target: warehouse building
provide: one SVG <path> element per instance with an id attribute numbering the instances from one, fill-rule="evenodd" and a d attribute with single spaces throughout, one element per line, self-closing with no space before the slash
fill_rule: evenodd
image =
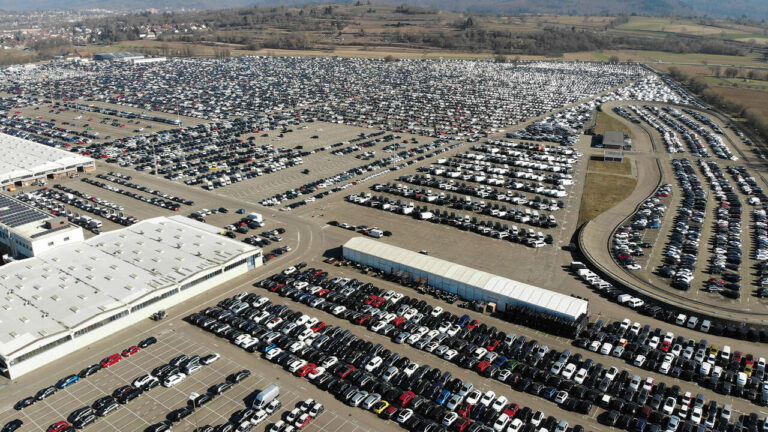
<path id="1" fill-rule="evenodd" d="M 37 209 L 28 204 L 6 195 L 0 194 L 0 254 L 16 258 L 28 258 L 62 245 L 74 242 L 83 242 L 84 236 L 82 228 L 68 222 L 66 218 L 57 217 Z"/>
<path id="2" fill-rule="evenodd" d="M 343 245 L 343 255 L 346 259 L 390 273 L 402 270 L 409 272 L 412 277 L 426 278 L 430 286 L 455 294 L 468 301 L 494 302 L 497 306 L 497 310 L 503 312 L 519 306 L 523 306 L 539 312 L 543 312 L 574 322 L 587 313 L 588 301 L 523 283 L 440 259 L 432 257 L 363 237 L 355 237 Z"/>
<path id="3" fill-rule="evenodd" d="M 91 158 L 14 136 L 0 133 L 0 190 L 13 190 L 15 186 L 25 186 L 33 184 L 43 179 L 63 177 L 74 174 L 80 171 L 90 171 L 95 169 L 95 161 Z"/>
<path id="4" fill-rule="evenodd" d="M 9 378 L 16 378 L 147 318 L 157 311 L 169 308 L 262 265 L 261 249 L 218 235 L 218 228 L 180 216 L 148 219 L 127 228 L 105 233 L 82 242 L 64 245 L 34 257 L 10 263 L 0 268 L 0 372 Z"/>

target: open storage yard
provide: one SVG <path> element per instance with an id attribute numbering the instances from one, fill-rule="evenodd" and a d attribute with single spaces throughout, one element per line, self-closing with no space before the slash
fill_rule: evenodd
<path id="1" fill-rule="evenodd" d="M 139 323 L 13 380 L 0 380 L 0 424 L 22 420 L 20 431 L 45 429 L 62 420 L 87 430 L 266 431 L 305 430 L 330 432 L 383 431 L 558 431 L 609 430 L 752 431 L 765 427 L 768 384 L 765 368 L 768 263 L 768 232 L 762 150 L 672 82 L 637 65 L 548 62 L 399 61 L 341 58 L 246 57 L 221 60 L 188 59 L 149 64 L 55 62 L 0 74 L 3 132 L 95 158 L 97 169 L 17 186 L 7 193 L 83 227 L 90 238 L 152 217 L 179 214 L 216 226 L 220 234 L 262 248 L 264 265 L 167 310 L 167 319 Z M 441 259 L 449 274 L 453 263 L 478 271 L 455 276 L 542 288 L 589 307 L 586 315 L 568 319 L 519 306 L 503 311 L 504 301 L 476 302 L 464 288 L 438 288 L 431 276 L 343 260 L 340 246 L 359 236 L 429 256 Z M 598 161 L 603 155 L 583 134 L 602 106 L 601 115 L 630 132 L 633 142 L 623 164 Z M 251 409 L 257 394 L 275 383 L 280 389 L 277 403 Z M 14 405 L 65 378 L 56 392 L 24 407 Z M 117 356 L 78 378 L 69 376 L 115 352 Z M 580 221 L 586 197 L 599 209 Z M 151 336 L 158 340 L 138 350 L 129 348 Z M 114 392 L 116 409 L 109 398 L 79 410 Z"/>

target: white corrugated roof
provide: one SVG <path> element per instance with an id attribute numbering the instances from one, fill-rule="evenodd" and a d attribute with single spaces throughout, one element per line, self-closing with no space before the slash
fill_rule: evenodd
<path id="1" fill-rule="evenodd" d="M 587 312 L 588 301 L 499 276 L 444 260 L 363 237 L 354 237 L 342 246 L 347 249 L 374 256 L 421 271 L 477 288 L 486 292 L 512 298 L 531 305 L 551 310 L 553 314 L 575 318 Z"/>
<path id="2" fill-rule="evenodd" d="M 10 263 L 0 268 L 0 354 L 8 355 L 36 340 L 58 333 L 64 334 L 90 319 L 138 303 L 154 296 L 156 292 L 174 287 L 194 278 L 196 274 L 226 263 L 235 258 L 259 250 L 253 246 L 213 233 L 209 227 L 199 223 L 189 223 L 184 217 L 159 217 L 145 220 L 129 227 L 104 233 L 85 241 L 67 244 L 32 257 Z"/>
<path id="3" fill-rule="evenodd" d="M 71 166 L 79 166 L 93 163 L 93 159 L 88 157 L 6 134 L 0 132 L 0 152 L 3 156 L 0 160 L 0 183 L 10 180 L 14 181 L 27 176 L 33 176 L 37 173 L 48 171 L 59 171 Z"/>

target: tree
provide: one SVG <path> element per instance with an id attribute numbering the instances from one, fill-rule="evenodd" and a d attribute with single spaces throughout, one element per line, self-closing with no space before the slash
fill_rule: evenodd
<path id="1" fill-rule="evenodd" d="M 615 64 L 620 62 L 620 60 L 618 56 L 617 55 L 613 55 L 609 58 L 609 62 Z"/>
<path id="2" fill-rule="evenodd" d="M 733 78 L 737 76 L 739 71 L 735 68 L 733 67 L 729 67 L 725 69 L 725 76 L 729 78 Z"/>
<path id="3" fill-rule="evenodd" d="M 388 55 L 384 58 L 385 62 L 389 63 L 394 62 L 397 60 L 392 54 Z"/>
<path id="4" fill-rule="evenodd" d="M 494 57 L 494 61 L 497 63 L 506 63 L 507 61 L 507 57 L 503 55 L 499 54 Z"/>

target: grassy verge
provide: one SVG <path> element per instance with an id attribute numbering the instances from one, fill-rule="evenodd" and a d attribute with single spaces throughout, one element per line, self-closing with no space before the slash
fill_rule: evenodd
<path id="1" fill-rule="evenodd" d="M 602 156 L 592 156 L 587 167 L 589 172 L 610 174 L 623 175 L 628 176 L 632 174 L 632 170 L 630 158 L 625 157 L 622 163 L 610 162 L 606 162 L 602 160 Z"/>
<path id="2" fill-rule="evenodd" d="M 629 176 L 588 171 L 585 182 L 584 191 L 581 202 L 578 223 L 580 225 L 585 222 L 593 219 L 625 199 L 631 194 L 637 183 L 637 179 Z M 599 163 L 596 161 L 590 161 L 588 167 L 591 170 L 593 166 L 597 167 Z"/>
<path id="3" fill-rule="evenodd" d="M 619 120 L 615 118 L 604 112 L 598 112 L 596 125 L 595 128 L 595 134 L 602 134 L 606 131 L 621 131 L 626 135 L 631 137 L 631 133 L 628 127 Z"/>

